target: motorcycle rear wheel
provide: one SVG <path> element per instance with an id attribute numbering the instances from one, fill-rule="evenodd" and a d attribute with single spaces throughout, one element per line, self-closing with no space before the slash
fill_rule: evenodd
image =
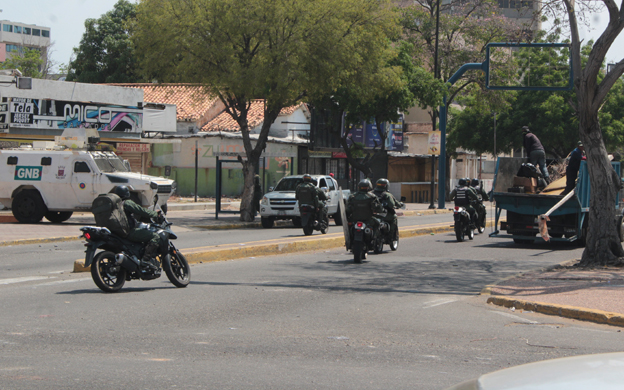
<path id="1" fill-rule="evenodd" d="M 304 235 L 308 236 L 313 234 L 313 230 L 314 230 L 312 226 L 306 225 L 302 227 L 304 228 L 303 229 Z"/>
<path id="2" fill-rule="evenodd" d="M 364 247 L 363 242 L 359 241 L 357 241 L 353 243 L 353 247 L 354 261 L 356 263 L 361 263 L 365 256 L 364 253 Z"/>
<path id="3" fill-rule="evenodd" d="M 191 273 L 189 265 L 185 257 L 175 248 L 171 248 L 169 252 L 165 257 L 163 264 L 163 267 L 170 282 L 179 288 L 185 288 L 190 282 L 190 273 Z"/>
<path id="4" fill-rule="evenodd" d="M 463 228 L 459 225 L 456 224 L 455 227 L 456 238 L 458 242 L 462 242 L 464 241 L 464 237 Z"/>
<path id="5" fill-rule="evenodd" d="M 116 264 L 115 253 L 108 251 L 102 251 L 95 256 L 92 264 L 91 265 L 91 272 L 92 278 L 96 285 L 103 291 L 107 293 L 117 292 L 123 287 L 126 277 L 126 269 Z"/>

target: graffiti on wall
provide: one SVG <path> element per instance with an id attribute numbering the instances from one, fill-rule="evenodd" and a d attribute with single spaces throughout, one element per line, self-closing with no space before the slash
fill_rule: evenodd
<path id="1" fill-rule="evenodd" d="M 125 106 L 108 104 L 90 103 L 43 99 L 3 97 L 2 102 L 8 104 L 9 113 L 8 122 L 11 127 L 22 128 L 53 129 L 78 128 L 93 128 L 100 131 L 115 132 L 138 133 L 142 132 L 142 108 L 131 106 Z"/>

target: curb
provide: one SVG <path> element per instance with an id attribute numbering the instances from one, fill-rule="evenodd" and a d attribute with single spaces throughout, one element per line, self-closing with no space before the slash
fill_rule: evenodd
<path id="1" fill-rule="evenodd" d="M 504 307 L 536 312 L 543 314 L 550 315 L 602 324 L 624 327 L 624 315 L 617 313 L 566 305 L 555 304 L 522 300 L 495 295 L 487 298 L 487 303 Z M 494 284 L 485 286 L 480 293 L 480 295 L 491 295 L 492 288 L 502 282 L 524 275 L 527 272 L 523 272 L 516 275 L 504 278 Z M 557 264 L 537 269 L 529 272 L 547 272 L 560 266 L 570 265 L 578 260 L 574 259 Z"/>
<path id="2" fill-rule="evenodd" d="M 499 296 L 493 296 L 487 299 L 487 303 L 505 307 L 537 312 L 548 315 L 552 315 L 567 318 L 592 322 L 602 324 L 624 327 L 624 315 L 617 313 L 588 309 L 565 305 L 558 305 L 539 302 L 533 302 L 507 298 Z"/>

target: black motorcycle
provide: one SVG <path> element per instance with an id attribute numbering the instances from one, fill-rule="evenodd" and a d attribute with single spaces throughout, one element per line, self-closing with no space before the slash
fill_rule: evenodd
<path id="1" fill-rule="evenodd" d="M 306 236 L 312 234 L 314 230 L 321 231 L 322 234 L 326 234 L 328 230 L 329 222 L 329 218 L 330 217 L 326 216 L 324 221 L 321 221 L 317 218 L 318 216 L 316 207 L 314 205 L 304 204 L 300 204 L 299 207 L 301 219 L 301 225 Z"/>
<path id="2" fill-rule="evenodd" d="M 384 229 L 388 231 L 390 230 L 388 223 L 382 221 L 380 224 L 380 228 L 374 228 L 361 221 L 357 221 L 353 222 L 349 222 L 351 240 L 350 241 L 351 250 L 354 256 L 354 263 L 361 263 L 363 259 L 366 259 L 368 251 L 373 250 L 377 255 L 383 251 L 384 238 L 382 236 L 382 232 Z"/>
<path id="3" fill-rule="evenodd" d="M 454 216 L 454 229 L 456 236 L 457 241 L 460 242 L 464 241 L 466 234 L 471 241 L 474 237 L 474 226 L 472 223 L 471 218 L 467 210 L 463 207 L 459 206 L 455 206 L 453 210 Z"/>
<path id="4" fill-rule="evenodd" d="M 122 288 L 125 282 L 133 279 L 150 280 L 159 278 L 163 268 L 170 282 L 177 287 L 186 287 L 190 281 L 190 267 L 185 257 L 175 247 L 170 241 L 177 238 L 170 227 L 172 223 L 168 222 L 163 214 L 157 222 L 151 222 L 148 228 L 160 235 L 160 245 L 155 260 L 158 265 L 141 261 L 146 244 L 133 242 L 116 235 L 107 228 L 103 227 L 86 226 L 81 228 L 82 235 L 86 240 L 86 248 L 85 267 L 91 266 L 91 275 L 96 285 L 104 292 L 117 292 Z M 97 249 L 102 250 L 96 254 Z"/>

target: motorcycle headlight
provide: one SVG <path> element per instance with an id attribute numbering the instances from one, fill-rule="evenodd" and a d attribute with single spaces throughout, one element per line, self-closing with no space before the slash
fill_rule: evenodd
<path id="1" fill-rule="evenodd" d="M 262 205 L 268 205 L 269 203 L 269 201 L 267 197 L 265 196 L 264 195 L 260 203 Z"/>

